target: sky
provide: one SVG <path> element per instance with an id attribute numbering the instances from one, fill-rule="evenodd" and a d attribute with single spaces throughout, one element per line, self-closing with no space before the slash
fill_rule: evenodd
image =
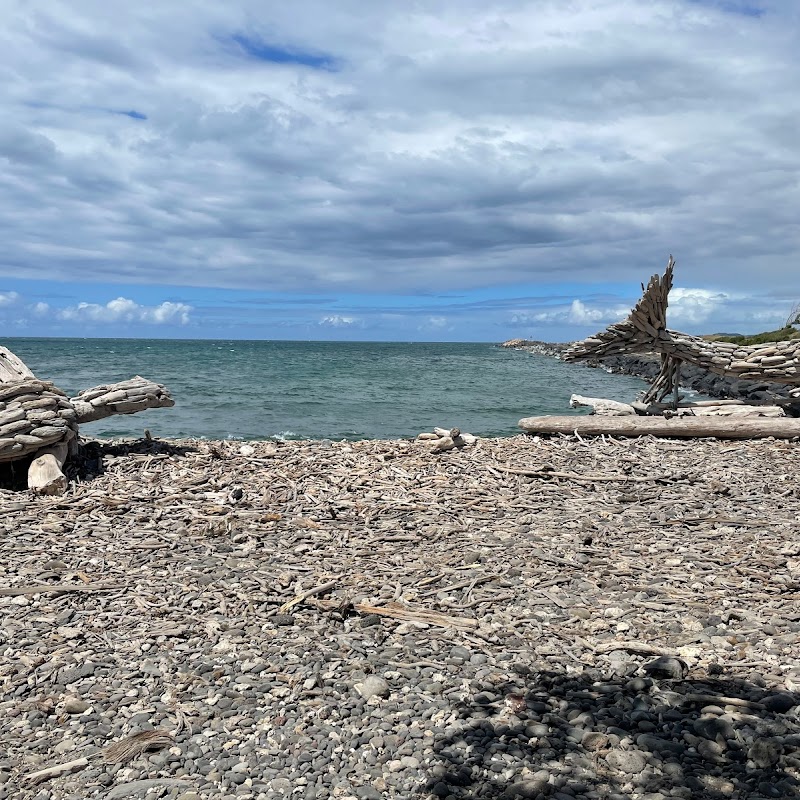
<path id="1" fill-rule="evenodd" d="M 758 331 L 782 326 L 800 295 L 800 4 L 793 0 L 324 0 L 265 3 L 258 0 L 191 0 L 112 4 L 102 0 L 0 0 L 0 328 L 5 336 L 492 341 L 521 337 L 560 342 L 580 338 L 626 316 L 650 275 L 663 269 L 671 253 L 677 261 L 668 325 L 689 333 Z"/>

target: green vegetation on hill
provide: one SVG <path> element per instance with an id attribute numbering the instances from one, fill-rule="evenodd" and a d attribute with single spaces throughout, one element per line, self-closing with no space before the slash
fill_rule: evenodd
<path id="1" fill-rule="evenodd" d="M 714 341 L 722 341 L 729 342 L 741 345 L 749 345 L 760 344 L 790 340 L 795 339 L 800 339 L 800 329 L 788 325 L 778 330 L 765 332 L 752 335 L 727 335 L 717 334 L 712 336 L 702 337 Z"/>

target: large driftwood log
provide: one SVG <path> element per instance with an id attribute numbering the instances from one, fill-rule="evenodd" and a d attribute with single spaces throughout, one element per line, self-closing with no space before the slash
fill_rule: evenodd
<path id="1" fill-rule="evenodd" d="M 80 423 L 95 421 L 116 414 L 129 414 L 149 408 L 169 407 L 175 404 L 165 387 L 138 376 L 126 381 L 85 390 L 72 399 L 50 382 L 38 379 L 18 357 L 6 348 L 0 346 L 0 463 L 35 456 L 28 472 L 29 487 L 36 492 L 50 494 L 59 493 L 66 488 L 66 480 L 62 471 L 63 463 L 76 439 Z"/>
<path id="2" fill-rule="evenodd" d="M 716 416 L 666 418 L 662 417 L 629 416 L 625 417 L 573 416 L 539 416 L 521 419 L 518 424 L 524 431 L 534 434 L 575 434 L 590 436 L 606 435 L 635 437 L 647 435 L 672 438 L 693 438 L 706 437 L 724 439 L 773 438 L 788 439 L 800 436 L 800 419 L 767 417 L 724 417 Z"/>
<path id="3" fill-rule="evenodd" d="M 665 356 L 665 375 L 673 366 L 673 362 L 687 362 L 704 368 L 713 373 L 729 377 L 800 386 L 800 339 L 746 346 L 725 342 L 713 342 L 666 328 L 666 311 L 673 278 L 674 260 L 671 255 L 664 276 L 653 275 L 641 298 L 626 320 L 611 325 L 604 331 L 575 344 L 563 354 L 566 361 L 602 357 L 619 354 L 649 352 L 656 352 Z"/>

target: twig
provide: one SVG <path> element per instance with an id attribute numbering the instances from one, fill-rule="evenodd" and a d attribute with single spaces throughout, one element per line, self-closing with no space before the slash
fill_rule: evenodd
<path id="1" fill-rule="evenodd" d="M 538 470 L 522 468 L 504 467 L 496 467 L 502 472 L 532 477 L 557 478 L 582 482 L 601 482 L 608 481 L 631 482 L 653 482 L 672 479 L 671 475 L 638 476 L 624 475 L 586 475 L 548 470 Z"/>
<path id="2" fill-rule="evenodd" d="M 392 601 L 383 606 L 374 606 L 364 603 L 357 603 L 352 606 L 358 613 L 378 615 L 400 620 L 418 622 L 443 627 L 450 627 L 463 630 L 472 630 L 478 627 L 477 620 L 465 617 L 453 617 L 429 610 L 412 608 Z M 320 608 L 327 610 L 339 608 L 340 602 L 333 600 L 316 600 L 315 605 Z"/>
<path id="3" fill-rule="evenodd" d="M 340 581 L 336 580 L 304 591 L 282 605 L 279 610 L 280 613 L 285 613 L 293 607 L 307 598 L 326 593 L 337 586 Z"/>
<path id="4" fill-rule="evenodd" d="M 661 656 L 666 654 L 662 648 L 655 647 L 642 642 L 630 641 L 610 641 L 591 646 L 597 654 L 603 654 L 617 650 L 625 651 L 632 654 L 643 655 Z"/>
<path id="5" fill-rule="evenodd" d="M 15 587 L 0 587 L 0 596 L 26 596 L 38 594 L 69 593 L 67 592 L 85 593 L 109 591 L 125 587 L 119 584 L 40 584 L 36 585 Z"/>
<path id="6" fill-rule="evenodd" d="M 756 701 L 751 701 L 740 698 L 708 694 L 688 694 L 683 697 L 683 703 L 700 703 L 718 705 L 729 705 L 760 710 L 765 708 L 764 704 Z"/>
<path id="7" fill-rule="evenodd" d="M 58 777 L 65 774 L 83 769 L 89 764 L 89 760 L 85 756 L 68 762 L 46 768 L 30 774 L 22 778 L 25 785 L 32 786 L 54 777 Z"/>
<path id="8" fill-rule="evenodd" d="M 456 583 L 438 589 L 425 592 L 419 595 L 420 598 L 426 598 L 437 594 L 440 592 L 451 592 L 468 586 L 472 588 L 483 583 L 491 581 L 502 576 L 495 574 L 490 574 L 460 581 Z"/>

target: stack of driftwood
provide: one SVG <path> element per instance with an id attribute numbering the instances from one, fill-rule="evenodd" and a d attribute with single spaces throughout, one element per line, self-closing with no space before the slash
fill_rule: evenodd
<path id="1" fill-rule="evenodd" d="M 800 339 L 745 346 L 726 342 L 708 341 L 701 338 L 666 329 L 666 310 L 673 279 L 674 260 L 671 255 L 664 276 L 653 275 L 642 297 L 626 320 L 609 326 L 606 330 L 573 345 L 564 355 L 565 361 L 604 357 L 615 354 L 653 352 L 702 367 L 713 373 L 735 378 L 766 381 L 800 386 Z"/>
<path id="2" fill-rule="evenodd" d="M 584 417 L 532 417 L 521 420 L 519 424 L 526 431 L 538 433 L 569 433 L 673 436 L 682 437 L 708 436 L 722 438 L 742 438 L 761 437 L 792 438 L 800 435 L 800 419 L 788 419 L 782 407 L 777 405 L 751 405 L 735 400 L 681 403 L 678 392 L 681 364 L 687 362 L 722 376 L 798 386 L 789 393 L 800 400 L 800 339 L 747 346 L 724 342 L 714 342 L 666 329 L 666 315 L 675 262 L 671 255 L 665 273 L 652 276 L 639 302 L 626 319 L 570 347 L 564 354 L 564 361 L 601 358 L 613 355 L 652 352 L 661 354 L 662 367 L 650 388 L 639 401 L 630 404 L 573 395 L 570 406 L 591 406 L 595 415 L 605 417 L 603 421 Z M 672 402 L 663 402 L 668 395 Z"/>
<path id="3" fill-rule="evenodd" d="M 28 487 L 34 491 L 43 494 L 58 494 L 65 490 L 67 482 L 62 470 L 68 455 L 77 447 L 78 425 L 118 414 L 129 414 L 149 408 L 174 406 L 174 402 L 164 386 L 138 376 L 126 381 L 85 390 L 72 399 L 50 382 L 37 379 L 24 362 L 6 348 L 0 346 L 0 462 L 31 460 L 28 466 Z"/>

